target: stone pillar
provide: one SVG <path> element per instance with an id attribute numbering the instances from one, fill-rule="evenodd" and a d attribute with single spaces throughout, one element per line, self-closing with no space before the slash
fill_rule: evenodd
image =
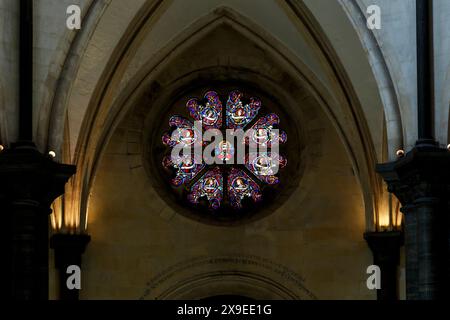
<path id="1" fill-rule="evenodd" d="M 67 269 L 71 266 L 78 266 L 81 270 L 82 255 L 91 239 L 89 235 L 83 234 L 56 234 L 51 237 L 50 244 L 51 248 L 54 249 L 55 255 L 55 266 L 58 270 L 59 276 L 59 296 L 60 300 L 73 301 L 79 300 L 79 290 L 77 289 L 70 290 L 67 285 L 67 281 L 70 276 L 67 272 Z"/>
<path id="2" fill-rule="evenodd" d="M 3 235 L 7 253 L 5 263 L 7 270 L 4 276 L 8 293 L 11 299 L 20 300 L 48 300 L 48 259 L 49 215 L 51 211 L 50 206 L 56 198 L 64 193 L 64 185 L 75 172 L 75 166 L 58 164 L 49 157 L 42 154 L 37 150 L 33 143 L 18 143 L 0 153 L 0 198 L 2 218 L 6 225 L 5 229 L 9 231 Z"/>
<path id="3" fill-rule="evenodd" d="M 398 288 L 398 269 L 400 258 L 400 249 L 403 244 L 403 234 L 400 232 L 369 232 L 364 234 L 364 237 L 368 244 L 373 254 L 374 260 L 374 265 L 377 265 L 381 271 L 381 289 L 377 291 L 377 299 L 381 301 L 394 301 L 399 299 Z"/>
<path id="4" fill-rule="evenodd" d="M 405 221 L 406 280 L 407 300 L 431 300 L 448 298 L 449 274 L 449 221 L 450 209 L 449 205 L 450 193 L 450 154 L 449 150 L 433 146 L 422 146 L 418 144 L 415 148 L 404 157 L 392 163 L 378 165 L 377 170 L 388 184 L 389 192 L 395 194 L 402 204 Z"/>

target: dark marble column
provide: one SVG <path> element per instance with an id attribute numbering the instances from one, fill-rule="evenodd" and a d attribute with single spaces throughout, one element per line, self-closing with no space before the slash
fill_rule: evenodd
<path id="1" fill-rule="evenodd" d="M 51 158 L 40 153 L 32 143 L 18 143 L 0 153 L 0 192 L 1 214 L 6 224 L 3 242 L 8 253 L 5 260 L 6 270 L 5 280 L 10 298 L 18 300 L 48 300 L 48 259 L 49 215 L 51 211 L 50 206 L 55 199 L 64 193 L 64 185 L 75 172 L 75 167 L 54 162 Z"/>
<path id="2" fill-rule="evenodd" d="M 407 298 L 413 300 L 428 300 L 448 298 L 449 274 L 449 221 L 450 209 L 449 205 L 450 193 L 450 154 L 449 150 L 433 146 L 422 146 L 418 145 L 404 157 L 394 162 L 377 166 L 377 171 L 381 174 L 388 185 L 389 192 L 395 194 L 402 204 L 405 221 L 404 227 L 405 231 L 406 275 Z"/>
<path id="3" fill-rule="evenodd" d="M 70 290 L 67 285 L 67 281 L 70 275 L 66 273 L 69 266 L 78 266 L 81 270 L 82 255 L 85 251 L 87 246 L 91 239 L 89 235 L 83 234 L 56 234 L 51 237 L 50 244 L 51 248 L 54 249 L 55 257 L 55 266 L 58 270 L 59 276 L 59 296 L 60 300 L 73 301 L 79 300 L 79 295 L 80 291 L 76 289 Z"/>
<path id="4" fill-rule="evenodd" d="M 381 301 L 394 301 L 399 299 L 398 288 L 398 270 L 400 259 L 400 249 L 403 244 L 403 234 L 400 232 L 369 232 L 364 234 L 364 237 L 368 244 L 373 254 L 374 260 L 374 265 L 377 265 L 381 271 L 381 289 L 377 291 L 377 299 Z"/>

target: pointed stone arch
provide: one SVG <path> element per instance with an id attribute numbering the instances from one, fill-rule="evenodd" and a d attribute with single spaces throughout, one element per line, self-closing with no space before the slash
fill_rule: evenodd
<path id="1" fill-rule="evenodd" d="M 140 47 L 141 42 L 156 23 L 162 19 L 170 3 L 148 1 L 135 8 L 135 14 L 130 14 L 131 19 L 117 43 L 107 56 L 108 60 L 107 66 L 94 83 L 85 85 L 92 85 L 96 88 L 83 100 L 88 102 L 79 116 L 80 124 L 79 129 L 68 133 L 66 148 L 73 150 L 65 161 L 75 163 L 78 167 L 78 173 L 72 183 L 72 205 L 71 219 L 79 230 L 84 230 L 87 221 L 86 214 L 89 194 L 104 147 L 117 124 L 131 106 L 131 102 L 141 93 L 147 80 L 151 77 L 151 72 L 156 72 L 161 68 L 161 64 L 170 60 L 180 48 L 195 42 L 201 34 L 216 24 L 228 24 L 268 50 L 283 65 L 289 68 L 291 73 L 308 88 L 331 119 L 346 148 L 361 186 L 364 197 L 367 229 L 373 229 L 374 217 L 382 191 L 381 184 L 375 173 L 374 166 L 382 157 L 375 149 L 365 115 L 349 78 L 337 55 L 332 55 L 334 46 L 323 41 L 326 35 L 311 34 L 312 30 L 319 34 L 322 29 L 313 21 L 316 17 L 304 7 L 290 6 L 288 16 L 302 26 L 308 43 L 319 60 L 324 75 L 318 76 L 317 71 L 310 68 L 289 48 L 273 35 L 248 17 L 228 7 L 219 7 L 200 17 L 179 33 L 175 34 L 169 43 L 146 61 L 144 67 L 131 64 Z M 63 112 L 54 112 L 56 116 L 50 121 L 49 148 L 61 151 L 64 141 L 59 133 L 62 127 L 72 125 L 65 117 L 61 117 L 70 104 L 76 103 L 76 98 L 66 96 L 55 104 Z M 59 88 L 68 92 L 77 80 L 77 68 L 65 76 L 73 81 Z M 134 73 L 128 72 L 132 67 L 139 70 Z M 95 31 L 91 31 L 91 40 L 95 38 Z M 106 10 L 101 19 L 108 19 Z M 97 21 L 92 27 L 99 26 L 101 22 Z"/>
<path id="2" fill-rule="evenodd" d="M 288 268 L 282 265 L 261 257 L 244 255 L 229 255 L 226 256 L 200 257 L 178 263 L 163 271 L 148 282 L 145 290 L 140 299 L 145 300 L 195 300 L 204 299 L 212 296 L 231 295 L 243 296 L 258 300 L 317 300 L 316 296 L 306 287 L 304 278 Z"/>

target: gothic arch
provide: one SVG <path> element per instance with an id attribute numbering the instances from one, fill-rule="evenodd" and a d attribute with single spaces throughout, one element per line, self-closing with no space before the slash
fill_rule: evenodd
<path id="1" fill-rule="evenodd" d="M 386 126 L 386 137 L 388 141 L 387 150 L 387 159 L 382 159 L 383 161 L 395 159 L 397 150 L 404 147 L 408 135 L 405 127 L 402 123 L 402 113 L 400 109 L 399 96 L 399 90 L 392 78 L 390 71 L 396 62 L 385 58 L 386 56 L 378 40 L 376 30 L 371 30 L 366 27 L 366 19 L 364 9 L 360 1 L 354 0 L 340 2 L 349 17 L 350 22 L 357 31 L 361 42 L 367 51 L 367 57 L 371 64 L 373 73 L 379 89 L 379 93 L 384 107 L 384 114 Z"/>
<path id="2" fill-rule="evenodd" d="M 284 266 L 263 258 L 254 256 L 230 255 L 228 256 L 200 257 L 181 262 L 165 270 L 149 281 L 143 294 L 139 299 L 144 300 L 199 300 L 214 296 L 231 295 L 244 296 L 252 299 L 263 300 L 317 300 L 316 296 L 306 288 L 302 277 Z"/>
<path id="3" fill-rule="evenodd" d="M 373 165 L 377 162 L 373 159 L 368 161 L 361 159 L 363 152 L 358 152 L 354 141 L 350 142 L 349 137 L 358 135 L 349 132 L 345 123 L 339 122 L 337 111 L 333 111 L 337 104 L 321 84 L 301 61 L 296 60 L 295 64 L 287 58 L 288 52 L 277 52 L 282 45 L 268 35 L 263 36 L 254 30 L 260 30 L 255 24 L 250 27 L 240 24 L 239 21 L 244 21 L 243 17 L 227 8 L 220 8 L 208 16 L 201 19 L 181 36 L 168 48 L 158 55 L 156 59 L 146 64 L 136 77 L 130 80 L 114 103 L 108 105 L 108 115 L 106 119 L 102 119 L 103 126 L 112 128 L 99 134 L 98 146 L 105 146 L 110 136 L 122 118 L 133 105 L 138 97 L 143 95 L 145 91 L 151 84 L 154 70 L 164 69 L 164 65 L 170 64 L 171 58 L 177 56 L 177 51 L 181 51 L 202 37 L 201 35 L 209 32 L 222 25 L 226 25 L 245 35 L 249 39 L 266 49 L 275 51 L 273 59 L 278 59 L 279 65 L 288 64 L 296 73 L 296 79 L 310 89 L 323 107 L 333 120 L 337 130 L 344 142 L 354 165 L 358 177 L 363 185 L 365 199 L 368 225 L 372 222 L 373 206 L 373 190 L 367 177 L 375 177 L 374 170 L 367 169 L 366 164 Z M 78 167 L 86 172 L 86 187 L 81 190 L 90 190 L 95 176 L 95 170 L 101 158 L 102 148 L 87 146 L 95 141 L 91 132 L 86 131 L 86 149 L 95 150 L 96 155 L 88 160 L 92 162 L 85 167 Z M 87 207 L 88 193 L 82 193 L 81 203 L 83 212 Z M 361 119 L 361 124 L 365 121 Z M 112 91 L 115 89 L 106 89 Z M 294 60 L 294 57 L 289 57 Z"/>
<path id="4" fill-rule="evenodd" d="M 297 78 L 309 89 L 329 115 L 346 147 L 360 181 L 365 199 L 367 228 L 371 229 L 373 225 L 373 213 L 376 209 L 381 190 L 380 182 L 374 172 L 374 165 L 382 159 L 379 149 L 374 147 L 372 137 L 374 132 L 369 129 L 352 82 L 346 75 L 346 69 L 340 64 L 337 54 L 330 56 L 334 46 L 323 41 L 327 37 L 323 34 L 317 35 L 321 30 L 313 20 L 322 18 L 309 13 L 306 5 L 291 3 L 289 17 L 295 16 L 294 23 L 306 26 L 308 43 L 320 59 L 321 68 L 325 70 L 321 76 L 317 76 L 317 70 L 312 70 L 305 65 L 300 58 L 276 38 L 250 19 L 229 8 L 217 8 L 205 16 L 197 17 L 194 23 L 173 38 L 167 46 L 159 51 L 146 62 L 143 70 L 132 64 L 134 55 L 138 53 L 140 43 L 155 23 L 162 20 L 171 2 L 164 3 L 148 1 L 142 7 L 136 8 L 136 13 L 128 24 L 126 30 L 108 58 L 108 68 L 102 71 L 96 83 L 86 85 L 94 85 L 96 89 L 80 100 L 84 103 L 88 100 L 89 107 L 79 105 L 82 112 L 76 117 L 82 122 L 81 129 L 69 132 L 67 147 L 71 149 L 70 156 L 66 161 L 75 163 L 78 167 L 78 173 L 73 183 L 74 199 L 73 219 L 82 231 L 86 223 L 86 214 L 89 192 L 102 151 L 114 127 L 129 108 L 130 103 L 142 88 L 143 83 L 151 77 L 148 70 L 161 68 L 158 62 L 176 55 L 176 50 L 193 42 L 198 38 L 200 30 L 207 28 L 209 23 L 227 23 L 238 29 L 256 42 L 272 51 L 282 65 L 289 66 Z M 62 147 L 61 127 L 64 122 L 66 126 L 72 125 L 70 117 L 68 123 L 63 115 L 70 105 L 74 105 L 80 99 L 66 94 L 76 82 L 79 68 L 75 68 L 65 75 L 72 80 L 58 89 L 65 92 L 55 105 L 54 118 L 50 121 L 49 148 L 60 151 Z M 394 104 L 392 90 L 388 88 L 383 91 L 388 97 L 384 99 L 386 106 L 380 106 L 387 110 L 386 114 L 396 113 L 395 108 L 388 103 Z M 393 133 L 388 138 L 388 143 L 397 145 L 401 139 Z M 398 131 L 398 119 L 389 119 L 391 125 L 394 120 L 392 132 Z M 100 20 L 107 20 L 111 18 L 106 7 Z M 89 39 L 95 39 L 95 30 L 87 30 L 91 35 Z M 381 76 L 388 77 L 386 68 L 382 67 Z M 97 21 L 91 26 L 99 28 L 101 21 Z M 81 66 L 85 57 L 76 63 Z M 307 32 L 316 31 L 315 37 Z M 368 74 L 372 74 L 372 70 L 367 70 Z M 361 42 L 353 45 L 361 46 Z M 349 20 L 342 23 L 350 24 Z M 332 68 L 335 63 L 338 67 Z"/>
<path id="5" fill-rule="evenodd" d="M 53 62 L 49 67 L 45 82 L 41 84 L 42 96 L 38 102 L 40 106 L 35 136 L 35 140 L 38 147 L 44 152 L 48 149 L 57 151 L 58 158 L 62 161 L 61 154 L 61 148 L 64 138 L 64 128 L 66 125 L 67 101 L 75 76 L 78 72 L 81 62 L 93 33 L 106 8 L 110 5 L 111 0 L 89 0 L 86 5 L 86 9 L 82 19 L 82 29 L 78 31 L 70 30 L 66 30 L 58 45 L 57 55 L 53 58 Z"/>

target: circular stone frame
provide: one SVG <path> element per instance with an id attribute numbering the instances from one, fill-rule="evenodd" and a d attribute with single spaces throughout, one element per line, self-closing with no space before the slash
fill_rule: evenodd
<path id="1" fill-rule="evenodd" d="M 290 105 L 288 100 L 282 95 L 269 94 L 251 82 L 239 80 L 229 81 L 207 78 L 202 79 L 197 75 L 196 81 L 181 86 L 170 88 L 166 87 L 162 88 L 157 85 L 152 87 L 151 98 L 146 103 L 151 103 L 151 111 L 146 120 L 144 132 L 144 157 L 143 162 L 152 184 L 159 195 L 175 212 L 189 218 L 206 224 L 220 226 L 238 226 L 258 220 L 267 216 L 276 211 L 290 196 L 299 185 L 300 180 L 305 164 L 302 160 L 302 133 L 298 118 L 289 114 L 289 108 L 280 107 Z M 258 97 L 262 102 L 262 107 L 257 119 L 270 113 L 276 113 L 280 118 L 280 128 L 288 134 L 288 142 L 280 147 L 280 153 L 287 158 L 288 162 L 287 166 L 279 171 L 280 184 L 275 186 L 266 185 L 262 188 L 263 198 L 259 204 L 249 203 L 241 210 L 222 210 L 215 211 L 209 210 L 207 205 L 203 206 L 190 204 L 183 193 L 175 191 L 170 182 L 170 177 L 162 166 L 162 159 L 169 150 L 162 142 L 161 136 L 169 129 L 168 122 L 170 117 L 175 114 L 191 120 L 185 106 L 188 100 L 196 97 L 201 99 L 206 91 L 216 91 L 220 96 L 223 104 L 225 104 L 224 98 L 233 90 L 242 91 L 245 101 L 251 97 Z"/>

